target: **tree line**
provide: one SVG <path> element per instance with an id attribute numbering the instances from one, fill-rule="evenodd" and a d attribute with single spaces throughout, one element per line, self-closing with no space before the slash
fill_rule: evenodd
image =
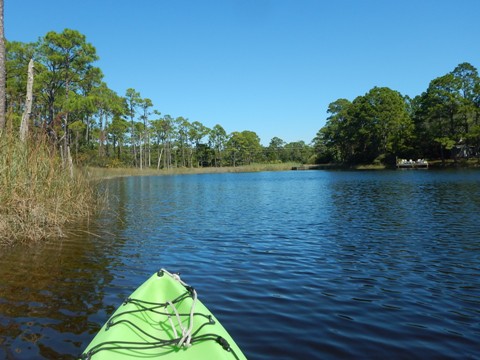
<path id="1" fill-rule="evenodd" d="M 219 123 L 210 129 L 199 121 L 191 121 L 181 116 L 164 115 L 156 109 L 151 99 L 144 97 L 133 88 L 128 88 L 123 96 L 110 89 L 103 79 L 103 72 L 94 63 L 99 59 L 94 46 L 86 41 L 86 37 L 76 30 L 66 29 L 60 33 L 51 31 L 33 43 L 6 41 L 6 89 L 7 109 L 15 129 L 19 128 L 26 111 L 31 119 L 29 132 L 47 134 L 48 138 L 59 150 L 64 159 L 71 157 L 75 163 L 105 166 L 125 166 L 166 168 L 177 167 L 222 166 L 235 166 L 261 162 L 309 162 L 313 155 L 313 146 L 302 141 L 287 143 L 277 137 L 273 138 L 268 146 L 262 146 L 257 133 L 247 130 L 228 133 Z M 33 58 L 34 68 L 31 108 L 27 110 L 25 90 L 28 84 L 29 64 Z"/>
<path id="2" fill-rule="evenodd" d="M 347 164 L 370 163 L 380 162 L 393 165 L 397 158 L 408 158 L 412 159 L 423 158 L 437 159 L 478 157 L 480 153 L 480 80 L 477 69 L 469 63 L 461 63 L 450 72 L 431 81 L 426 91 L 419 95 L 411 98 L 387 87 L 375 87 L 362 96 L 358 96 L 352 101 L 341 98 L 329 104 L 328 111 L 329 116 L 324 127 L 319 130 L 314 140 L 315 151 L 320 162 L 338 162 Z"/>
<path id="3" fill-rule="evenodd" d="M 326 124 L 317 133 L 311 145 L 302 141 L 287 143 L 277 137 L 272 138 L 268 146 L 262 146 L 258 134 L 249 130 L 227 133 L 220 123 L 210 128 L 198 121 L 193 121 L 181 116 L 164 115 L 156 108 L 151 100 L 132 88 L 128 88 L 123 95 L 119 95 L 104 82 L 102 70 L 94 64 L 98 59 L 95 47 L 86 41 L 86 37 L 76 30 L 66 29 L 62 33 L 50 32 L 33 43 L 6 41 L 6 110 L 12 128 L 19 129 L 23 118 L 30 119 L 29 133 L 46 134 L 51 142 L 59 149 L 63 159 L 73 158 L 75 163 L 115 167 L 126 166 L 163 168 L 213 166 L 237 166 L 260 162 L 331 162 L 347 164 L 370 163 L 379 162 L 392 165 L 396 158 L 438 158 L 479 156 L 480 148 L 480 82 L 477 69 L 469 63 L 461 63 L 452 71 L 431 81 L 426 91 L 412 99 L 386 87 L 375 87 L 352 101 L 341 98 L 328 105 Z M 34 69 L 30 102 L 25 90 L 29 82 L 29 63 Z"/>

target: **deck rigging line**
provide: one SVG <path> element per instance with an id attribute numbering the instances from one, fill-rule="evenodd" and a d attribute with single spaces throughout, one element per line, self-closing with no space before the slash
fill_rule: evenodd
<path id="1" fill-rule="evenodd" d="M 190 286 L 181 280 L 178 274 L 172 274 L 162 268 L 156 275 L 161 276 L 167 274 L 179 282 L 185 287 L 186 291 L 173 300 L 161 303 L 151 302 L 128 297 L 122 305 L 132 304 L 136 306 L 136 309 L 120 312 L 114 315 L 108 320 L 105 330 L 107 331 L 111 328 L 120 324 L 125 324 L 152 340 L 139 342 L 131 341 L 108 341 L 100 343 L 81 355 L 79 359 L 89 360 L 96 354 L 102 351 L 119 351 L 124 350 L 137 351 L 171 347 L 170 352 L 175 351 L 182 347 L 188 348 L 196 343 L 207 341 L 215 341 L 226 351 L 230 352 L 236 360 L 239 360 L 239 358 L 226 339 L 213 333 L 198 335 L 199 332 L 206 326 L 216 323 L 210 314 L 196 313 L 195 308 L 197 300 L 197 294 L 194 288 Z M 171 339 L 162 339 L 147 331 L 126 318 L 128 315 L 137 314 L 148 316 L 153 313 L 165 316 L 169 324 L 174 337 Z M 188 298 L 193 299 L 189 313 L 179 313 L 176 305 Z M 194 319 L 202 319 L 205 321 L 193 332 Z M 183 325 L 182 319 L 188 318 L 189 327 Z M 176 321 L 181 333 L 178 333 L 172 315 Z M 172 312 L 166 310 L 170 308 Z"/>

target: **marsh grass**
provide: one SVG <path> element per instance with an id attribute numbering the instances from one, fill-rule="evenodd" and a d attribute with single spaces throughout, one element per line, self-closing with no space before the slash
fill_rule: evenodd
<path id="1" fill-rule="evenodd" d="M 66 224 L 78 221 L 83 221 L 95 211 L 99 199 L 95 184 L 87 180 L 85 175 L 76 170 L 72 179 L 68 170 L 64 168 L 56 150 L 48 143 L 44 137 L 30 137 L 25 144 L 19 140 L 17 134 L 8 130 L 0 135 L 0 243 L 31 242 L 62 235 Z"/>
<path id="2" fill-rule="evenodd" d="M 105 179 L 118 177 L 135 176 L 152 176 L 171 175 L 194 174 L 221 173 L 261 172 L 264 171 L 284 171 L 289 170 L 300 164 L 293 163 L 265 164 L 259 163 L 260 164 L 255 164 L 233 167 L 213 167 L 191 168 L 182 167 L 156 170 L 158 169 L 120 168 L 106 168 L 90 167 L 86 170 L 92 178 L 99 179 Z"/>

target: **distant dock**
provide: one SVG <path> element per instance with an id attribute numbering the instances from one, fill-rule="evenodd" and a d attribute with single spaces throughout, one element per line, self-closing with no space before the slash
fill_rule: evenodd
<path id="1" fill-rule="evenodd" d="M 417 161 L 411 160 L 402 159 L 398 161 L 397 162 L 397 168 L 402 169 L 428 169 L 429 165 L 427 160 L 421 159 L 415 160 Z"/>

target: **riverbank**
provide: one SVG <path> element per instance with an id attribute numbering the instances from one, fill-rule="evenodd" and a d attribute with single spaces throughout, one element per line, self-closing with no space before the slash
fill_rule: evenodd
<path id="1" fill-rule="evenodd" d="M 233 167 L 214 167 L 188 168 L 184 167 L 165 169 L 158 169 L 146 168 L 142 169 L 136 168 L 110 168 L 88 167 L 84 169 L 90 178 L 99 180 L 111 178 L 133 176 L 152 176 L 173 175 L 196 174 L 221 173 L 234 173 L 251 172 L 274 171 L 285 171 L 290 170 L 295 167 L 300 165 L 296 163 L 281 163 L 277 164 L 255 164 Z"/>
<path id="2" fill-rule="evenodd" d="M 291 170 L 380 170 L 395 169 L 395 166 L 389 166 L 381 164 L 366 164 L 350 165 L 331 163 L 326 163 L 324 164 L 304 164 L 297 166 L 293 166 Z M 480 159 L 463 159 L 457 160 L 449 159 L 447 160 L 432 160 L 428 161 L 428 167 L 435 169 L 443 169 L 466 168 L 480 168 Z"/>
<path id="3" fill-rule="evenodd" d="M 440 160 L 434 160 L 427 162 L 429 163 L 429 167 L 434 168 L 440 169 L 443 168 L 480 168 L 480 159 L 461 159 L 457 160 L 449 159 L 444 161 Z"/>
<path id="4" fill-rule="evenodd" d="M 384 170 L 388 168 L 387 166 L 379 164 L 370 164 L 364 165 L 366 164 L 356 165 L 349 165 L 330 163 L 324 164 L 305 164 L 298 166 L 292 167 L 292 170 Z"/>
<path id="5" fill-rule="evenodd" d="M 197 174 L 220 173 L 234 173 L 251 172 L 274 171 L 303 170 L 382 170 L 393 169 L 396 167 L 391 167 L 381 164 L 370 164 L 348 165 L 330 163 L 326 164 L 309 164 L 287 163 L 280 163 L 278 164 L 255 164 L 233 167 L 200 167 L 188 168 L 184 167 L 165 169 L 159 169 L 146 168 L 142 169 L 136 168 L 112 168 L 86 167 L 84 170 L 90 179 L 101 180 L 118 177 L 139 176 L 155 176 L 174 175 Z M 447 168 L 476 168 L 480 167 L 480 163 L 477 159 L 460 161 L 447 160 L 443 162 L 440 160 L 429 161 L 429 166 L 436 169 Z"/>

